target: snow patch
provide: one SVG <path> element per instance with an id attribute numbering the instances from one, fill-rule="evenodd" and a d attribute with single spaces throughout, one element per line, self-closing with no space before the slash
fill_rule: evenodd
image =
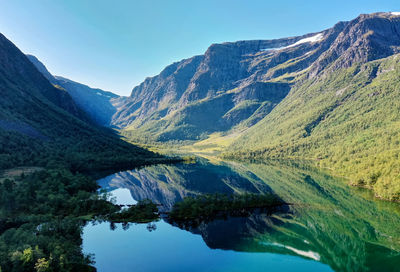
<path id="1" fill-rule="evenodd" d="M 288 47 L 286 46 L 287 47 L 283 47 L 269 48 L 261 49 L 261 51 L 265 51 L 276 50 L 280 50 Z"/>
<path id="2" fill-rule="evenodd" d="M 323 34 L 321 33 L 319 33 L 315 35 L 307 38 L 302 39 L 293 44 L 289 45 L 284 47 L 270 48 L 261 49 L 261 51 L 279 50 L 289 48 L 305 43 L 313 43 L 321 41 L 323 38 Z"/>
<path id="3" fill-rule="evenodd" d="M 291 45 L 290 45 L 286 47 L 291 47 L 296 46 L 300 44 L 306 43 L 310 42 L 311 43 L 317 42 L 321 40 L 322 40 L 323 36 L 323 35 L 324 34 L 321 33 L 317 34 L 313 36 L 306 38 L 302 39 Z"/>
<path id="4" fill-rule="evenodd" d="M 391 12 L 389 13 L 396 16 L 400 16 L 400 12 Z"/>

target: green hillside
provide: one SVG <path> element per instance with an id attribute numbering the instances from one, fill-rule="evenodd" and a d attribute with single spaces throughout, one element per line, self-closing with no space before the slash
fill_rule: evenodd
<path id="1" fill-rule="evenodd" d="M 0 36 L 0 169 L 6 169 L 21 166 L 39 166 L 52 168 L 59 167 L 66 168 L 74 172 L 80 172 L 116 168 L 131 168 L 137 165 L 141 165 L 162 159 L 159 155 L 129 144 L 121 140 L 109 130 L 97 127 L 91 123 L 86 115 L 75 103 L 64 89 L 54 87 L 36 68 L 20 50 L 2 35 Z"/>
<path id="2" fill-rule="evenodd" d="M 104 175 L 105 171 L 115 171 L 169 160 L 159 155 L 125 142 L 111 131 L 94 125 L 64 89 L 54 87 L 35 67 L 21 51 L 0 34 L 0 216 L 0 271 L 94 271 L 91 258 L 82 252 L 82 228 L 86 221 L 97 215 L 105 214 L 116 209 L 98 193 L 98 186 L 93 176 Z"/>
<path id="3" fill-rule="evenodd" d="M 387 58 L 362 64 L 358 64 L 346 69 L 340 69 L 328 74 L 306 80 L 293 89 L 289 95 L 265 118 L 249 130 L 232 145 L 232 150 L 224 155 L 228 157 L 255 158 L 286 157 L 297 157 L 314 160 L 321 166 L 331 168 L 334 173 L 348 177 L 351 183 L 372 188 L 378 196 L 394 200 L 400 200 L 400 164 L 399 160 L 400 146 L 400 55 L 395 55 Z"/>

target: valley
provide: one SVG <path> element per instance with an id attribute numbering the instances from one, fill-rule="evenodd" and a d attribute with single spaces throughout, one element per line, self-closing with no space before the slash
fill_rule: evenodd
<path id="1" fill-rule="evenodd" d="M 235 41 L 211 44 L 204 53 L 175 62 L 167 66 L 157 75 L 149 77 L 133 88 L 128 97 L 80 83 L 60 75 L 53 75 L 37 57 L 23 52 L 1 33 L 0 42 L 0 271 L 130 271 L 137 266 L 142 271 L 158 271 L 162 262 L 165 271 L 205 271 L 212 265 L 211 271 L 301 271 L 397 271 L 400 264 L 400 237 L 397 230 L 400 223 L 400 54 L 400 14 L 396 12 L 379 12 L 360 15 L 349 21 L 342 21 L 325 30 L 285 38 Z"/>
<path id="2" fill-rule="evenodd" d="M 194 152 L 205 155 L 221 156 L 225 158 L 244 159 L 298 158 L 312 161 L 320 167 L 331 169 L 334 174 L 348 178 L 350 184 L 372 189 L 377 197 L 398 201 L 400 194 L 398 174 L 400 167 L 397 159 L 399 154 L 397 103 L 400 43 L 400 17 L 395 13 L 364 14 L 349 22 L 340 22 L 326 30 L 301 36 L 272 40 L 261 40 L 230 42 L 211 45 L 204 54 L 173 63 L 156 76 L 149 78 L 133 89 L 130 97 L 120 97 L 109 92 L 94 89 L 50 74 L 42 63 L 32 56 L 28 57 L 50 82 L 64 87 L 75 102 L 100 124 L 116 129 L 127 141 L 166 153 L 178 149 L 182 152 Z"/>
<path id="3" fill-rule="evenodd" d="M 204 55 L 181 61 L 168 67 L 157 76 L 148 79 L 133 90 L 124 107 L 113 118 L 113 124 L 121 127 L 121 134 L 136 143 L 174 145 L 187 151 L 213 154 L 232 159 L 262 159 L 280 158 L 309 160 L 322 167 L 331 169 L 334 174 L 348 178 L 350 184 L 372 189 L 377 197 L 398 201 L 400 196 L 398 174 L 400 170 L 397 159 L 400 148 L 398 140 L 398 93 L 399 87 L 400 17 L 394 13 L 364 14 L 349 22 L 339 22 L 333 27 L 324 31 L 291 38 L 261 41 L 242 41 L 231 43 L 215 44 L 209 47 Z"/>

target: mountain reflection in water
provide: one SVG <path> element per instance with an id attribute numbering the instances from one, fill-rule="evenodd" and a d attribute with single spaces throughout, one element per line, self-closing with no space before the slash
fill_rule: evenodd
<path id="1" fill-rule="evenodd" d="M 175 202 L 185 197 L 214 192 L 229 193 L 253 193 L 274 192 L 286 202 L 295 203 L 289 209 L 270 214 L 255 212 L 246 217 L 230 217 L 202 223 L 195 227 L 179 226 L 193 234 L 200 235 L 208 248 L 245 253 L 271 253 L 275 256 L 295 256 L 329 265 L 334 271 L 397 271 L 400 266 L 400 210 L 398 204 L 375 200 L 368 191 L 350 187 L 342 180 L 333 177 L 310 166 L 294 162 L 244 163 L 221 162 L 214 164 L 200 158 L 196 164 L 161 165 L 148 167 L 137 170 L 118 173 L 98 181 L 101 186 L 110 191 L 123 188 L 129 190 L 133 200 L 151 199 L 154 203 L 161 203 L 164 211 L 169 210 Z M 289 270 L 301 270 L 301 265 L 293 263 Z M 306 269 L 318 271 L 322 268 L 317 264 Z M 144 246 L 151 248 L 155 246 L 149 243 Z M 166 227 L 164 221 L 156 224 Z M 96 261 L 99 261 L 95 248 Z M 256 259 L 259 263 L 264 259 Z M 217 269 L 209 271 L 223 271 Z"/>

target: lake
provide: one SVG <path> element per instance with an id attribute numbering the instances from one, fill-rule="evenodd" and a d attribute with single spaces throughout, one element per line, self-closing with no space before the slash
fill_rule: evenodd
<path id="1" fill-rule="evenodd" d="M 116 173 L 98 181 L 99 185 L 111 193 L 118 204 L 133 204 L 142 199 L 150 199 L 156 203 L 162 204 L 161 211 L 167 211 L 178 201 L 187 196 L 218 192 L 223 193 L 275 193 L 285 201 L 293 204 L 290 208 L 270 214 L 255 211 L 247 217 L 231 217 L 202 223 L 195 227 L 175 226 L 164 220 L 147 224 L 112 224 L 108 223 L 88 224 L 83 228 L 83 249 L 86 254 L 94 254 L 97 271 L 367 271 L 397 271 L 400 266 L 400 208 L 398 204 L 374 199 L 369 191 L 348 186 L 345 181 L 331 176 L 311 166 L 294 162 L 245 163 L 216 161 L 211 162 L 205 159 L 199 159 L 195 164 L 157 165 L 135 170 Z"/>

